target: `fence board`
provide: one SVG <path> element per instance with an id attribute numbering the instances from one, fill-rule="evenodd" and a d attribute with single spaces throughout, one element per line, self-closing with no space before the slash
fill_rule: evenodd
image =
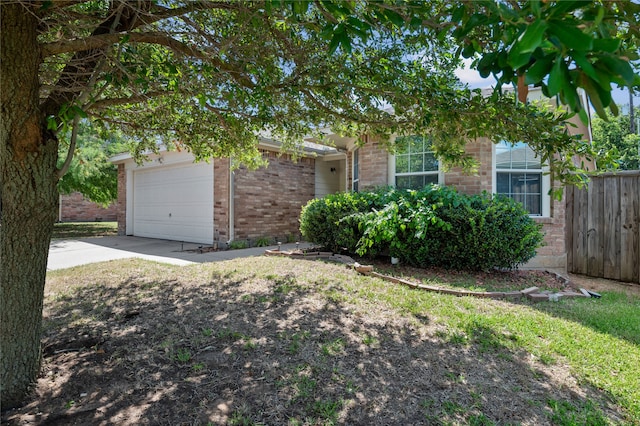
<path id="1" fill-rule="evenodd" d="M 589 183 L 587 198 L 588 207 L 587 210 L 587 232 L 587 275 L 594 276 L 603 276 L 604 266 L 604 229 L 603 225 L 604 213 L 604 198 L 603 194 L 604 180 L 600 177 L 592 179 Z"/>
<path id="2" fill-rule="evenodd" d="M 569 272 L 574 270 L 573 242 L 574 240 L 573 228 L 574 216 L 574 194 L 577 189 L 572 186 L 565 188 L 566 201 L 565 224 L 565 237 L 566 239 L 565 244 L 567 248 L 567 268 Z"/>
<path id="3" fill-rule="evenodd" d="M 566 234 L 568 251 L 567 256 L 567 265 L 570 272 L 631 282 L 640 283 L 640 171 L 636 172 L 621 172 L 617 174 L 606 174 L 593 178 L 588 187 L 581 189 L 573 187 L 567 189 L 566 213 L 567 217 Z"/>
<path id="4" fill-rule="evenodd" d="M 574 240 L 572 246 L 574 252 L 574 272 L 582 274 L 587 274 L 588 253 L 587 250 L 587 233 L 588 191 L 586 187 L 581 189 L 576 189 L 574 196 L 574 217 L 573 230 Z"/>
<path id="5" fill-rule="evenodd" d="M 638 178 L 631 179 L 621 179 L 621 200 L 620 204 L 621 210 L 621 270 L 620 274 L 623 281 L 640 281 L 638 271 L 640 260 L 639 244 L 638 240 L 640 237 L 638 219 L 640 215 L 639 210 L 638 190 Z"/>
<path id="6" fill-rule="evenodd" d="M 603 179 L 604 185 L 604 247 L 603 254 L 604 258 L 603 267 L 603 277 L 616 280 L 620 280 L 620 189 L 619 184 L 620 180 L 617 176 L 607 179 Z"/>

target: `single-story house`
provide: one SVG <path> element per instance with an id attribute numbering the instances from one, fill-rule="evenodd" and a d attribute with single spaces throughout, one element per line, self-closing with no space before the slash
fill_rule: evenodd
<path id="1" fill-rule="evenodd" d="M 407 188 L 421 187 L 430 183 L 455 186 L 461 193 L 474 194 L 484 191 L 505 194 L 522 202 L 535 220 L 543 225 L 546 244 L 528 266 L 534 267 L 566 269 L 567 250 L 565 242 L 565 200 L 555 200 L 547 194 L 552 184 L 549 176 L 544 174 L 545 168 L 526 144 L 493 143 L 487 139 L 478 139 L 467 144 L 467 152 L 477 159 L 481 165 L 476 175 L 465 174 L 462 170 L 454 168 L 444 173 L 437 160 L 430 151 L 428 142 L 419 137 L 406 137 L 396 140 L 398 147 L 396 154 L 391 154 L 377 142 L 364 136 L 364 145 L 359 147 L 354 138 L 334 138 L 335 146 L 329 147 L 308 143 L 303 156 L 295 162 L 286 154 L 280 155 L 278 144 L 265 139 L 260 146 L 263 156 L 269 160 L 270 166 L 253 171 L 242 168 L 231 170 L 229 159 L 214 159 L 210 162 L 194 163 L 191 153 L 165 151 L 151 157 L 145 164 L 138 167 L 130 155 L 123 154 L 111 159 L 118 167 L 118 228 L 120 234 L 194 242 L 214 245 L 237 240 L 253 240 L 264 237 L 290 241 L 299 238 L 299 216 L 301 207 L 313 198 L 341 191 L 354 191 L 385 185 Z M 590 135 L 589 129 L 576 119 L 572 133 Z"/>

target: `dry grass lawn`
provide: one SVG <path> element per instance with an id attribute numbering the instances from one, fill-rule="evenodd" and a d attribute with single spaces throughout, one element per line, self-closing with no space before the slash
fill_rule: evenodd
<path id="1" fill-rule="evenodd" d="M 359 275 L 341 264 L 260 257 L 181 268 L 138 260 L 122 260 L 52 272 L 47 279 L 44 330 L 44 367 L 31 401 L 22 409 L 4 414 L 3 423 L 15 425 L 260 425 L 432 425 L 461 425 L 638 424 L 633 399 L 640 394 L 640 383 L 633 389 L 640 359 L 640 342 L 621 334 L 604 334 L 568 318 L 549 303 L 539 305 L 455 297 L 425 293 Z M 629 357 L 614 366 L 601 366 L 602 358 L 578 361 L 556 349 L 557 335 L 576 333 L 572 340 L 605 338 Z M 528 277 L 505 275 L 490 278 L 499 286 L 529 286 Z M 592 368 L 610 368 L 627 392 L 589 373 Z M 573 302 L 569 301 L 555 304 L 571 311 Z M 540 274 L 529 277 L 542 285 Z M 640 305 L 640 299 L 630 298 L 628 303 Z"/>

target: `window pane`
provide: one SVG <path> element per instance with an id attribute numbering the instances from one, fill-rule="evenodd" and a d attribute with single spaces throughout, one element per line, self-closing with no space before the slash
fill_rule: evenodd
<path id="1" fill-rule="evenodd" d="M 358 179 L 360 174 L 360 156 L 357 149 L 353 152 L 353 177 L 354 179 Z"/>
<path id="2" fill-rule="evenodd" d="M 526 168 L 526 158 L 528 150 L 528 147 L 524 146 L 516 146 L 511 151 L 511 169 L 522 169 Z"/>
<path id="3" fill-rule="evenodd" d="M 396 139 L 396 145 L 397 149 L 395 159 L 396 172 L 396 187 L 402 189 L 419 189 L 432 183 L 438 183 L 438 172 L 439 166 L 438 161 L 434 154 L 430 151 L 431 147 L 431 141 L 421 136 L 409 136 Z M 399 151 L 406 146 L 407 151 Z M 427 175 L 423 172 L 435 172 Z M 405 176 L 397 176 L 399 174 L 403 174 Z M 405 175 L 410 173 L 412 175 Z"/>
<path id="4" fill-rule="evenodd" d="M 424 159 L 423 170 L 426 171 L 438 171 L 438 161 L 434 154 L 430 152 L 428 152 L 424 154 Z"/>
<path id="5" fill-rule="evenodd" d="M 410 180 L 410 189 L 421 189 L 424 185 L 424 183 L 423 176 L 417 175 L 419 176 L 409 176 Z"/>
<path id="6" fill-rule="evenodd" d="M 497 193 L 501 194 L 510 195 L 510 183 L 509 185 L 510 174 L 508 173 L 497 173 Z"/>
<path id="7" fill-rule="evenodd" d="M 541 169 L 541 163 L 539 158 L 536 154 L 531 148 L 527 146 L 526 149 L 526 169 Z"/>
<path id="8" fill-rule="evenodd" d="M 541 193 L 541 174 L 525 173 L 524 177 L 526 184 L 526 192 L 530 194 L 534 193 L 537 194 Z"/>
<path id="9" fill-rule="evenodd" d="M 520 203 L 521 203 L 524 207 L 526 198 L 524 194 L 513 194 L 511 198 Z"/>
<path id="10" fill-rule="evenodd" d="M 541 197 L 540 195 L 527 195 L 525 208 L 529 211 L 530 214 L 535 215 L 540 215 L 542 214 Z"/>
<path id="11" fill-rule="evenodd" d="M 496 191 L 497 193 L 506 195 L 521 203 L 530 214 L 535 215 L 542 215 L 542 188 L 541 184 L 542 178 L 542 173 L 534 173 L 502 172 L 496 174 Z"/>
<path id="12" fill-rule="evenodd" d="M 398 154 L 404 154 L 408 153 L 408 139 L 405 137 L 400 137 L 402 138 L 397 138 L 395 142 L 396 152 Z"/>
<path id="13" fill-rule="evenodd" d="M 422 137 L 418 136 L 411 136 L 410 139 L 410 153 L 422 153 L 424 150 L 424 141 Z"/>
<path id="14" fill-rule="evenodd" d="M 428 174 L 430 175 L 425 175 L 424 178 L 423 186 L 427 186 L 431 184 L 438 184 L 438 175 L 436 174 Z"/>
<path id="15" fill-rule="evenodd" d="M 407 155 L 396 155 L 396 173 L 408 173 L 409 171 L 409 156 Z"/>
<path id="16" fill-rule="evenodd" d="M 410 180 L 410 176 L 397 176 L 396 179 L 396 188 L 401 189 L 410 189 L 410 184 L 411 184 Z"/>
<path id="17" fill-rule="evenodd" d="M 505 142 L 501 142 L 496 145 L 496 169 L 507 169 L 511 167 L 511 146 Z"/>
<path id="18" fill-rule="evenodd" d="M 410 172 L 422 172 L 423 170 L 423 156 L 420 152 L 420 154 L 411 154 L 410 157 Z"/>

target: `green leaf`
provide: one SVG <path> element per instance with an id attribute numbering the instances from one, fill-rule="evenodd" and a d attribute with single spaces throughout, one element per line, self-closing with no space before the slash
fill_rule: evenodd
<path id="1" fill-rule="evenodd" d="M 330 42 L 329 47 L 329 54 L 334 54 L 336 51 L 341 42 L 340 37 L 339 39 L 340 34 L 334 34 Z"/>
<path id="2" fill-rule="evenodd" d="M 541 14 L 540 15 L 541 10 L 540 5 L 540 0 L 531 0 L 530 3 L 530 4 L 532 11 L 537 18 L 540 18 Z"/>
<path id="3" fill-rule="evenodd" d="M 77 115 L 81 117 L 82 118 L 86 118 L 88 117 L 86 112 L 81 108 L 75 105 L 72 105 L 68 110 L 71 119 Z"/>
<path id="4" fill-rule="evenodd" d="M 402 16 L 396 12 L 392 10 L 388 9 L 390 10 L 385 10 L 384 15 L 387 20 L 397 27 L 400 28 L 404 25 L 404 20 Z"/>
<path id="5" fill-rule="evenodd" d="M 549 75 L 548 86 L 550 97 L 559 93 L 566 77 L 565 73 L 567 68 L 567 67 L 562 57 L 557 57 L 554 65 Z"/>
<path id="6" fill-rule="evenodd" d="M 622 40 L 620 39 L 614 39 L 611 38 L 607 39 L 593 39 L 593 51 L 601 51 L 609 53 L 613 53 L 617 51 L 620 47 Z"/>
<path id="7" fill-rule="evenodd" d="M 537 59 L 533 65 L 527 70 L 525 78 L 525 84 L 536 84 L 542 81 L 549 73 L 553 64 L 553 56 L 549 55 L 542 58 Z"/>
<path id="8" fill-rule="evenodd" d="M 599 85 L 595 83 L 592 79 L 585 75 L 581 80 L 581 85 L 585 90 L 590 100 L 592 105 L 600 117 L 606 118 L 606 114 L 605 109 L 609 104 L 611 99 L 609 93 L 601 89 Z"/>
<path id="9" fill-rule="evenodd" d="M 584 73 L 600 84 L 600 81 L 597 73 L 595 69 L 591 63 L 583 53 L 577 52 L 573 52 L 572 56 L 576 64 Z"/>
<path id="10" fill-rule="evenodd" d="M 463 2 L 453 11 L 451 18 L 451 22 L 458 22 L 461 20 L 465 13 L 466 8 Z"/>
<path id="11" fill-rule="evenodd" d="M 530 62 L 532 56 L 531 53 L 527 53 L 515 54 L 513 50 L 509 54 L 508 63 L 513 69 L 517 70 L 526 65 Z"/>
<path id="12" fill-rule="evenodd" d="M 628 62 L 622 59 L 612 56 L 600 56 L 600 62 L 604 64 L 609 70 L 609 71 L 615 75 L 622 77 L 627 84 L 630 85 L 634 82 L 635 74 L 632 68 Z"/>
<path id="13" fill-rule="evenodd" d="M 579 51 L 587 51 L 592 50 L 594 39 L 589 35 L 584 33 L 580 30 L 567 22 L 549 22 L 549 35 L 555 35 L 562 44 L 568 49 Z"/>
<path id="14" fill-rule="evenodd" d="M 521 35 L 519 39 L 516 44 L 517 50 L 521 53 L 526 53 L 533 52 L 541 43 L 543 39 L 544 33 L 547 28 L 547 23 L 543 20 L 537 20 L 533 22 L 533 24 L 529 25 L 526 29 Z"/>
<path id="15" fill-rule="evenodd" d="M 57 129 L 57 121 L 55 117 L 53 116 L 49 116 L 47 119 L 47 129 L 49 130 L 56 131 Z"/>
<path id="16" fill-rule="evenodd" d="M 307 11 L 309 7 L 310 3 L 310 1 L 302 0 L 297 0 L 292 2 L 292 7 L 294 14 L 301 15 L 305 14 Z"/>
<path id="17" fill-rule="evenodd" d="M 339 35 L 340 43 L 342 47 L 343 50 L 348 53 L 351 53 L 352 51 L 351 41 L 347 34 L 343 33 Z"/>

